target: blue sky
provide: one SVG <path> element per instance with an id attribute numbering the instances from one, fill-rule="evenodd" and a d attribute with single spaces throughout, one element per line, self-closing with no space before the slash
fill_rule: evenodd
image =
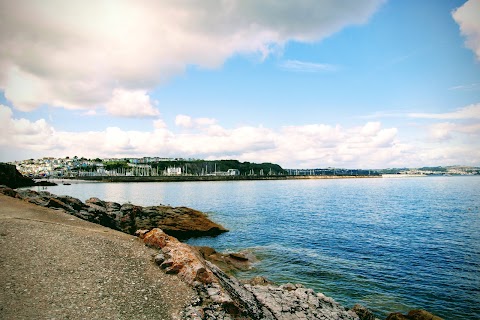
<path id="1" fill-rule="evenodd" d="M 378 168 L 433 165 L 480 165 L 480 0 L 458 1 L 437 0 L 291 1 L 265 2 L 249 0 L 190 2 L 135 1 L 61 2 L 0 1 L 0 46 L 5 49 L 0 54 L 0 162 L 48 156 L 122 157 L 143 156 L 163 156 L 214 159 L 234 159 L 257 162 L 275 162 L 287 168 L 345 167 L 352 168 Z"/>

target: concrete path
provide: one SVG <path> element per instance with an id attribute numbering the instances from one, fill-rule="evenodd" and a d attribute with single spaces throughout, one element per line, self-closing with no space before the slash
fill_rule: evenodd
<path id="1" fill-rule="evenodd" d="M 183 306 L 195 296 L 194 291 L 175 276 L 164 274 L 152 261 L 155 250 L 145 247 L 141 241 L 132 236 L 84 221 L 60 211 L 44 208 L 0 194 L 0 319 L 178 319 Z"/>

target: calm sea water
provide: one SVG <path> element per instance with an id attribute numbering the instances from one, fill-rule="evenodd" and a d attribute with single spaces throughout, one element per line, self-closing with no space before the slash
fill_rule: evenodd
<path id="1" fill-rule="evenodd" d="M 49 191 L 58 194 L 67 194 L 85 200 L 92 196 L 121 203 L 128 202 L 141 205 L 169 204 L 175 206 L 188 206 L 208 213 L 211 219 L 227 227 L 231 231 L 216 238 L 191 239 L 190 244 L 211 246 L 220 251 L 252 250 L 260 259 L 251 271 L 237 276 L 244 277 L 263 275 L 278 283 L 290 282 L 303 284 L 328 295 L 346 306 L 360 303 L 370 308 L 381 318 L 394 311 L 404 312 L 416 308 L 424 308 L 446 319 L 480 319 L 480 177 L 432 177 L 422 178 L 270 181 L 209 182 L 153 183 L 82 183 L 65 186 L 49 187 Z"/>

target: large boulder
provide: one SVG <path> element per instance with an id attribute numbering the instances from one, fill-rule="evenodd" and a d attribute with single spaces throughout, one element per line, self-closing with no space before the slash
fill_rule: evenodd
<path id="1" fill-rule="evenodd" d="M 25 177 L 18 171 L 14 165 L 4 163 L 0 163 L 0 185 L 5 185 L 11 188 L 15 188 L 33 186 L 36 184 L 32 179 Z"/>
<path id="2" fill-rule="evenodd" d="M 245 271 L 251 269 L 252 264 L 258 260 L 256 258 L 251 252 L 247 251 L 235 253 L 221 253 L 210 247 L 204 246 L 197 246 L 193 248 L 195 248 L 201 255 L 204 259 L 213 263 L 219 267 L 225 272 L 231 274 L 240 271 Z"/>
<path id="3" fill-rule="evenodd" d="M 388 320 L 443 320 L 443 319 L 439 317 L 434 315 L 427 311 L 419 309 L 415 310 L 411 310 L 407 315 L 404 315 L 400 313 L 392 313 L 385 319 Z"/>
<path id="4" fill-rule="evenodd" d="M 138 229 L 143 229 L 160 228 L 166 233 L 180 239 L 185 239 L 193 237 L 208 236 L 215 236 L 228 231 L 222 226 L 210 220 L 205 213 L 190 208 L 184 207 L 155 206 L 140 208 L 133 206 L 130 210 L 126 210 L 122 205 L 122 212 L 130 216 L 130 221 L 134 221 L 133 225 Z"/>
<path id="5" fill-rule="evenodd" d="M 143 240 L 148 246 L 161 249 L 165 259 L 160 264 L 161 267 L 165 269 L 167 273 L 176 273 L 188 283 L 192 285 L 198 282 L 205 284 L 213 283 L 213 273 L 206 267 L 205 262 L 197 251 L 193 250 L 189 245 L 182 243 L 174 237 L 168 235 L 160 229 L 156 228 L 145 234 Z"/>

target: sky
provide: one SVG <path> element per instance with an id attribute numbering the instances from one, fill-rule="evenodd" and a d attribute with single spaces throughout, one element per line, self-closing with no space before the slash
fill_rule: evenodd
<path id="1" fill-rule="evenodd" d="M 237 159 L 241 161 L 278 163 L 285 168 L 320 168 L 331 167 L 377 169 L 381 168 L 462 165 L 480 166 L 480 0 L 457 1 L 449 0 L 238 0 L 167 1 L 127 0 L 70 1 L 0 0 L 0 162 L 47 157 L 121 158 L 150 156 L 207 159 Z"/>

